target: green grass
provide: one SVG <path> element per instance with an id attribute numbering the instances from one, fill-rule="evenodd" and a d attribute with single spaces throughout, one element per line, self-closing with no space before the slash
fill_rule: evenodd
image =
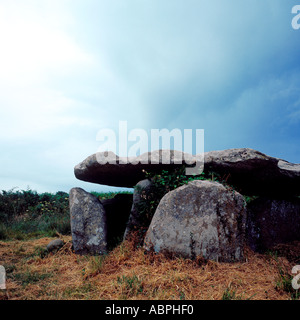
<path id="1" fill-rule="evenodd" d="M 27 270 L 26 272 L 22 273 L 13 273 L 10 275 L 8 276 L 11 278 L 15 281 L 19 283 L 24 287 L 25 287 L 30 284 L 36 283 L 42 280 L 49 278 L 51 278 L 53 275 L 49 273 L 43 273 L 31 272 Z"/>
<path id="2" fill-rule="evenodd" d="M 106 259 L 107 255 L 104 255 L 100 256 L 94 256 L 90 257 L 90 263 L 89 261 L 90 270 L 90 274 L 96 274 L 101 273 L 102 270 Z"/>
<path id="3" fill-rule="evenodd" d="M 111 199 L 112 198 L 118 194 L 131 194 L 133 193 L 129 191 L 115 192 L 100 192 L 92 191 L 91 194 L 92 194 L 101 200 Z"/>
<path id="4" fill-rule="evenodd" d="M 142 293 L 143 292 L 143 288 L 142 281 L 134 274 L 131 276 L 127 276 L 123 275 L 117 277 L 117 286 L 120 287 L 122 294 L 122 298 L 127 299 L 132 296 L 138 295 Z"/>
<path id="5" fill-rule="evenodd" d="M 241 297 L 237 296 L 236 295 L 236 291 L 229 288 L 226 288 L 223 294 L 222 299 L 223 300 L 241 300 Z"/>
<path id="6" fill-rule="evenodd" d="M 255 295 L 255 294 L 246 299 L 245 298 L 243 294 L 241 295 L 237 295 L 235 290 L 229 287 L 227 287 L 223 293 L 222 298 L 222 300 L 251 300 Z"/>

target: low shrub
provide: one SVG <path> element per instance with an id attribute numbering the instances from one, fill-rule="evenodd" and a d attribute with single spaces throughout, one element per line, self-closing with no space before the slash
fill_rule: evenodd
<path id="1" fill-rule="evenodd" d="M 53 237 L 58 233 L 66 235 L 69 235 L 71 231 L 70 225 L 69 208 L 69 196 L 67 193 L 60 191 L 54 194 L 48 192 L 39 194 L 35 191 L 29 190 L 18 191 L 10 190 L 0 192 L 0 239 L 5 240 L 12 239 L 23 240 L 35 237 L 48 236 Z"/>

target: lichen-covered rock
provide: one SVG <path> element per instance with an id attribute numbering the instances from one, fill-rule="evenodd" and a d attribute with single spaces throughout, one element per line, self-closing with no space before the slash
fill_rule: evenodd
<path id="1" fill-rule="evenodd" d="M 201 255 L 203 258 L 223 262 L 231 262 L 243 260 L 243 252 L 245 228 L 246 216 L 246 210 L 243 196 L 238 193 L 228 189 L 221 184 L 216 182 L 195 180 L 166 194 L 161 200 L 158 206 L 146 235 L 144 245 L 146 250 L 152 249 L 156 252 L 167 252 L 177 254 L 187 258 L 194 258 Z"/>
<path id="2" fill-rule="evenodd" d="M 97 197 L 80 188 L 71 188 L 69 196 L 71 227 L 73 247 L 76 254 L 103 254 L 107 252 L 107 236 L 106 215 L 103 206 Z"/>
<path id="3" fill-rule="evenodd" d="M 251 249 L 255 251 L 262 252 L 266 250 L 271 249 L 278 244 L 282 244 L 293 241 L 300 240 L 300 198 L 294 197 L 295 198 L 281 199 L 259 198 L 250 202 L 247 206 L 247 225 L 246 229 L 247 237 L 247 242 Z"/>

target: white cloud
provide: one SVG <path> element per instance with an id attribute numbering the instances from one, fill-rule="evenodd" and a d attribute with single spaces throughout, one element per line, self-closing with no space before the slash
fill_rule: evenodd
<path id="1" fill-rule="evenodd" d="M 45 81 L 48 73 L 54 73 L 63 74 L 71 71 L 75 64 L 91 64 L 93 61 L 93 57 L 82 50 L 61 28 L 57 28 L 55 20 L 53 22 L 48 18 L 43 16 L 43 12 L 37 7 L 27 7 L 25 2 L 18 2 L 18 5 L 12 6 L 0 4 L 0 40 L 1 44 L 0 59 L 0 70 L 1 68 L 0 80 L 2 84 L 7 85 L 22 86 L 39 81 Z"/>
<path id="2" fill-rule="evenodd" d="M 1 89 L 0 104 L 1 108 L 0 129 L 1 139 L 7 139 L 37 137 L 44 133 L 55 132 L 58 127 L 77 124 L 79 126 L 89 125 L 91 121 L 77 111 L 84 108 L 84 104 L 67 95 L 63 88 L 51 87 L 51 82 L 58 82 L 66 76 L 71 77 L 73 73 L 79 70 L 91 68 L 96 62 L 94 56 L 87 52 L 64 30 L 66 22 L 71 22 L 70 15 L 60 13 L 62 8 L 57 1 L 15 1 L 11 0 L 0 4 L 0 41 L 1 45 L 0 56 L 0 83 Z"/>

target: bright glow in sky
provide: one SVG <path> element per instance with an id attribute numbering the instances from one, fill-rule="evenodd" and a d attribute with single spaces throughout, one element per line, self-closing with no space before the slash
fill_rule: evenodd
<path id="1" fill-rule="evenodd" d="M 97 132 L 103 128 L 117 129 L 119 121 L 128 120 L 128 129 L 141 128 L 148 131 L 152 129 L 205 129 L 205 151 L 247 147 L 296 163 L 300 163 L 300 31 L 292 28 L 292 7 L 298 3 L 291 0 L 142 0 L 0 0 L 0 145 L 1 149 L 0 166 L 0 190 L 31 188 L 40 192 L 68 191 L 73 187 L 79 186 L 89 190 L 114 190 L 78 181 L 75 177 L 73 171 L 75 165 L 98 150 L 99 144 L 96 140 Z"/>

